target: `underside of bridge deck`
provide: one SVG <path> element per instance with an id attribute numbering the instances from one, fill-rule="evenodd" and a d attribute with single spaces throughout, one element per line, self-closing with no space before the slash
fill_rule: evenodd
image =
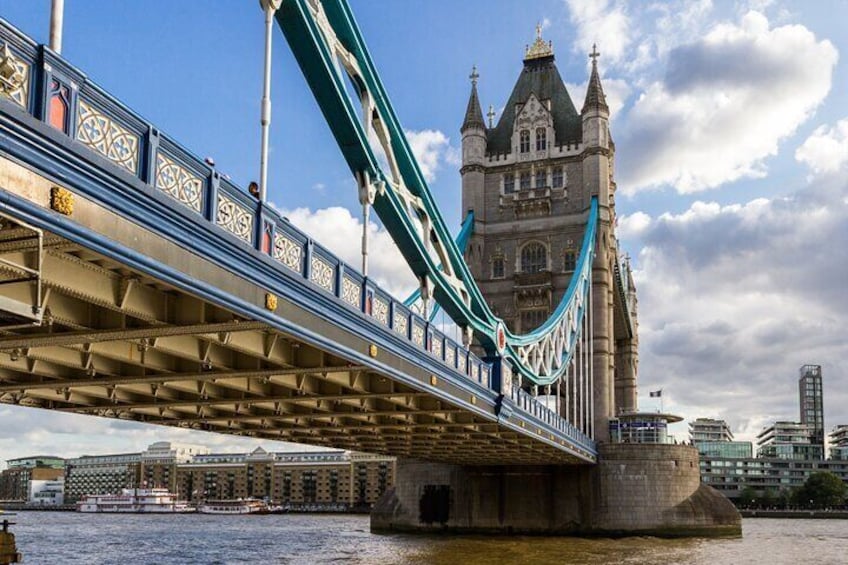
<path id="1" fill-rule="evenodd" d="M 478 412 L 448 402 L 438 392 L 450 386 L 402 359 L 374 358 L 416 376 L 421 387 L 411 386 L 367 365 L 333 353 L 316 344 L 228 310 L 185 289 L 176 288 L 46 230 L 31 229 L 5 207 L 0 232 L 0 402 L 40 408 L 216 432 L 328 446 L 462 464 L 583 463 L 569 453 Z M 74 217 L 82 222 L 111 226 L 111 237 L 136 244 L 141 250 L 182 266 L 194 276 L 203 274 L 203 284 L 218 284 L 247 296 L 264 296 L 264 290 L 166 240 L 118 218 L 97 205 L 77 197 Z M 297 325 L 334 338 L 359 351 L 369 351 L 369 343 L 341 331 L 297 304 L 281 302 L 276 311 Z M 19 313 L 28 305 L 40 312 L 35 323 Z M 40 285 L 27 275 L 34 270 L 40 270 Z"/>

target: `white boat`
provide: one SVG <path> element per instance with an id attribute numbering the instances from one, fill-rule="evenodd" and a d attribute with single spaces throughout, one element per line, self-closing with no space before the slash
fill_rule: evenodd
<path id="1" fill-rule="evenodd" d="M 89 513 L 172 513 L 191 512 L 195 510 L 186 502 L 176 500 L 176 496 L 163 488 L 142 488 L 138 489 L 122 489 L 122 494 L 87 495 L 77 503 L 77 511 Z"/>
<path id="2" fill-rule="evenodd" d="M 241 499 L 237 500 L 208 500 L 200 505 L 198 512 L 206 514 L 266 514 L 270 512 L 269 506 L 263 501 L 255 499 Z"/>

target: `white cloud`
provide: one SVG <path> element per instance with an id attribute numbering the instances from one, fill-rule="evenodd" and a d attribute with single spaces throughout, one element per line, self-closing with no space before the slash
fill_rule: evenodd
<path id="1" fill-rule="evenodd" d="M 697 192 L 745 177 L 754 178 L 766 175 L 766 158 L 777 153 L 779 142 L 795 132 L 798 126 L 808 119 L 830 90 L 832 73 L 838 57 L 836 50 L 828 40 L 819 41 L 810 30 L 800 25 L 787 25 L 771 29 L 765 15 L 749 11 L 738 23 L 720 23 L 698 41 L 673 48 L 669 53 L 665 77 L 648 85 L 628 114 L 623 133 L 628 145 L 641 148 L 621 155 L 620 183 L 625 193 L 671 183 L 680 193 Z"/>
<path id="2" fill-rule="evenodd" d="M 352 216 L 346 208 L 338 207 L 332 207 L 313 211 L 306 208 L 299 208 L 280 212 L 296 226 L 357 270 L 361 268 L 361 247 L 362 225 L 361 219 Z M 369 222 L 369 253 L 368 258 L 369 276 L 375 279 L 382 288 L 397 298 L 404 299 L 416 286 L 415 279 L 401 254 L 388 232 L 375 224 Z"/>
<path id="3" fill-rule="evenodd" d="M 277 451 L 313 449 L 312 447 L 284 442 L 243 438 L 232 435 L 197 431 L 165 426 L 51 411 L 11 405 L 0 405 L 0 421 L 4 422 L 0 429 L 0 470 L 4 460 L 44 453 L 68 458 L 88 454 L 98 454 L 140 452 L 155 441 L 172 441 L 206 446 L 215 452 L 248 452 L 260 445 L 269 450 Z"/>
<path id="4" fill-rule="evenodd" d="M 752 200 L 744 204 L 722 205 L 710 202 L 697 202 L 681 213 L 665 213 L 654 218 L 639 212 L 620 218 L 620 234 L 641 245 L 634 277 L 639 291 L 640 349 L 640 385 L 643 390 L 662 388 L 669 392 L 667 406 L 690 417 L 713 416 L 729 420 L 741 439 L 750 439 L 766 421 L 797 418 L 797 368 L 806 363 L 823 364 L 827 420 L 834 423 L 848 421 L 848 391 L 837 385 L 848 377 L 848 343 L 842 338 L 848 330 L 848 303 L 845 299 L 844 281 L 848 279 L 848 251 L 842 243 L 848 230 L 847 186 L 843 178 L 817 183 L 790 197 Z"/>
<path id="5" fill-rule="evenodd" d="M 618 220 L 617 231 L 618 237 L 623 240 L 635 239 L 639 237 L 650 227 L 652 220 L 649 215 L 640 211 L 638 211 L 632 214 L 620 216 Z"/>
<path id="6" fill-rule="evenodd" d="M 627 49 L 632 41 L 630 33 L 632 28 L 630 19 L 627 13 L 627 3 L 617 0 L 566 0 L 571 21 L 577 28 L 576 38 L 573 43 L 573 50 L 578 53 L 589 53 L 593 44 L 598 44 L 599 50 L 611 66 L 616 64 L 625 58 Z"/>
<path id="7" fill-rule="evenodd" d="M 816 129 L 795 152 L 795 159 L 804 163 L 816 174 L 824 174 L 837 172 L 848 164 L 848 118 L 839 121 L 835 126 L 830 127 L 823 125 Z"/>
<path id="8" fill-rule="evenodd" d="M 626 80 L 611 78 L 602 78 L 602 85 L 609 109 L 610 113 L 610 120 L 614 121 L 625 104 L 632 91 L 630 84 Z M 566 83 L 567 90 L 571 95 L 576 107 L 581 108 L 584 100 L 588 84 L 588 75 L 587 80 L 580 84 Z"/>
<path id="9" fill-rule="evenodd" d="M 459 153 L 457 149 L 451 146 L 449 137 L 439 130 L 426 129 L 420 131 L 406 130 L 407 139 L 414 154 L 424 177 L 427 182 L 433 182 L 437 176 L 437 172 L 441 169 L 443 160 L 452 165 L 457 164 Z"/>

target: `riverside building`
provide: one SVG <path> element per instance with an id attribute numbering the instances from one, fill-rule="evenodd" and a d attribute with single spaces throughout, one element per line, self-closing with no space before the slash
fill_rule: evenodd
<path id="1" fill-rule="evenodd" d="M 260 447 L 248 454 L 212 454 L 195 456 L 192 461 L 176 466 L 177 490 L 179 497 L 195 502 L 216 499 L 261 498 L 286 507 L 317 510 L 324 509 L 339 510 L 370 507 L 394 482 L 395 462 L 394 458 L 338 450 L 270 453 Z"/>
<path id="2" fill-rule="evenodd" d="M 830 459 L 825 459 L 823 436 L 822 392 L 821 367 L 817 365 L 806 365 L 800 368 L 799 390 L 801 422 L 778 421 L 764 428 L 757 438 L 757 457 L 752 457 L 751 443 L 730 441 L 733 437 L 728 425 L 723 420 L 697 419 L 690 424 L 690 435 L 700 454 L 701 480 L 733 499 L 738 498 L 744 489 L 752 487 L 760 496 L 768 492 L 774 496 L 801 486 L 813 472 L 832 472 L 848 484 L 848 425 L 837 425 L 830 434 Z M 706 437 L 714 438 L 718 434 L 721 439 L 704 441 Z"/>
<path id="3" fill-rule="evenodd" d="M 61 490 L 57 482 L 63 480 L 65 460 L 54 456 L 32 456 L 7 460 L 7 468 L 0 473 L 0 501 L 23 503 L 38 498 L 38 502 L 47 502 L 50 497 L 46 495 L 37 497 L 35 495 L 45 490 L 55 493 Z M 44 483 L 50 483 L 49 487 Z"/>
<path id="4" fill-rule="evenodd" d="M 829 435 L 830 447 L 830 459 L 838 461 L 848 461 L 848 425 L 837 425 L 831 432 Z"/>
<path id="5" fill-rule="evenodd" d="M 64 503 L 75 503 L 86 495 L 119 493 L 122 489 L 145 488 L 167 488 L 181 499 L 198 503 L 206 500 L 261 499 L 294 509 L 315 510 L 367 509 L 394 484 L 395 458 L 340 450 L 289 452 L 269 452 L 260 447 L 249 453 L 211 453 L 207 447 L 169 442 L 156 442 L 140 453 L 89 455 L 67 460 L 65 468 L 54 469 L 49 477 L 27 471 L 28 477 L 64 481 Z M 36 458 L 8 461 L 10 469 L 0 474 L 1 485 L 11 484 L 8 477 L 18 477 Z M 56 495 L 57 483 L 37 484 L 38 503 L 63 503 Z M 29 481 L 22 486 L 15 486 L 11 495 L 2 498 L 23 502 L 28 498 Z"/>

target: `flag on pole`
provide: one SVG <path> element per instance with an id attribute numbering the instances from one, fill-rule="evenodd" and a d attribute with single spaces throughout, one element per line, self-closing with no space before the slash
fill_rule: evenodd
<path id="1" fill-rule="evenodd" d="M 662 397 L 662 389 L 655 391 L 651 391 L 649 394 L 650 397 Z"/>

